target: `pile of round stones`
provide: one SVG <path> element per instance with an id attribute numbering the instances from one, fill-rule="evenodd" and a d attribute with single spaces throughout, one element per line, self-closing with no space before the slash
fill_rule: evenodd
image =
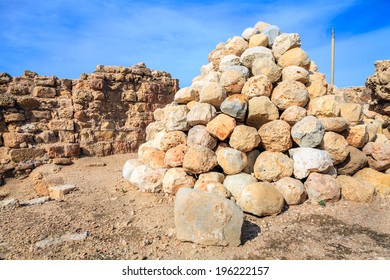
<path id="1" fill-rule="evenodd" d="M 383 133 L 389 124 L 389 117 L 369 111 L 367 106 L 346 102 L 334 87 L 328 85 L 324 74 L 319 73 L 315 64 L 301 47 L 301 41 L 298 33 L 282 33 L 277 26 L 259 22 L 254 27 L 245 29 L 242 35 L 231 38 L 225 43 L 220 43 L 208 56 L 209 64 L 202 66 L 201 75 L 194 78 L 191 86 L 180 89 L 175 95 L 173 103 L 154 112 L 155 121 L 147 127 L 147 142 L 140 146 L 137 159 L 127 160 L 123 170 L 123 176 L 141 191 L 152 192 L 162 191 L 176 196 L 175 219 L 178 238 L 206 244 L 237 244 L 237 234 L 229 241 L 205 242 L 193 228 L 190 234 L 178 228 L 181 220 L 197 203 L 200 212 L 206 209 L 204 194 L 211 193 L 226 204 L 226 200 L 239 210 L 259 216 L 274 215 L 281 212 L 285 204 L 294 205 L 308 201 L 313 204 L 323 204 L 341 199 L 369 202 L 375 195 L 389 196 L 390 192 L 390 146 L 389 134 Z M 195 196 L 189 203 L 188 196 Z M 201 227 L 199 219 L 196 227 Z"/>

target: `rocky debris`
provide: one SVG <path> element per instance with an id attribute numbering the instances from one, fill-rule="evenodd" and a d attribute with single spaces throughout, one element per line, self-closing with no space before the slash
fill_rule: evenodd
<path id="1" fill-rule="evenodd" d="M 236 199 L 238 205 L 242 208 L 244 212 L 250 213 L 259 216 L 263 216 L 274 215 L 279 214 L 282 210 L 284 205 L 284 201 L 283 197 L 273 184 L 266 182 L 256 182 L 248 184 L 244 187 L 240 195 Z"/>
<path id="2" fill-rule="evenodd" d="M 54 164 L 59 165 L 69 165 L 73 164 L 72 160 L 68 158 L 54 158 L 53 161 Z"/>
<path id="3" fill-rule="evenodd" d="M 142 63 L 131 67 L 97 66 L 94 72 L 90 74 L 82 74 L 79 79 L 61 79 L 54 76 L 41 76 L 28 70 L 21 76 L 13 78 L 6 74 L 0 74 L 5 77 L 9 77 L 0 86 L 0 148 L 5 147 L 10 149 L 11 162 L 7 163 L 15 168 L 10 172 L 2 172 L 4 163 L 0 163 L 0 177 L 23 176 L 41 164 L 49 162 L 50 157 L 55 164 L 62 165 L 72 164 L 72 159 L 82 156 L 105 156 L 113 154 L 135 152 L 146 139 L 145 129 L 147 125 L 153 121 L 153 111 L 159 107 L 163 107 L 172 101 L 175 93 L 178 89 L 178 81 L 165 72 L 149 69 Z M 21 169 L 20 164 L 29 165 L 29 168 Z"/>
<path id="4" fill-rule="evenodd" d="M 27 206 L 40 205 L 50 200 L 50 197 L 48 196 L 42 196 L 44 197 L 40 197 L 28 200 L 21 203 L 20 202 L 20 206 Z"/>
<path id="5" fill-rule="evenodd" d="M 9 209 L 13 209 L 19 207 L 19 200 L 14 198 L 5 198 L 7 199 L 0 200 L 0 210 Z"/>
<path id="6" fill-rule="evenodd" d="M 66 234 L 56 238 L 57 237 L 49 237 L 43 240 L 36 242 L 35 245 L 38 248 L 43 249 L 47 247 L 48 246 L 56 245 L 60 244 L 64 242 L 77 241 L 84 241 L 88 236 L 88 232 L 84 232 L 82 233 Z"/>
<path id="7" fill-rule="evenodd" d="M 231 201 L 217 195 L 187 188 L 181 188 L 176 195 L 175 201 L 174 214 L 177 240 L 188 241 L 205 245 L 234 246 L 239 246 L 241 243 L 241 228 L 243 224 L 243 213 L 241 209 Z"/>
<path id="8" fill-rule="evenodd" d="M 68 184 L 66 185 L 62 185 L 50 187 L 48 188 L 49 192 L 49 196 L 51 199 L 58 200 L 60 201 L 65 199 L 65 195 L 75 190 L 76 188 L 76 186 L 74 185 Z"/>
<path id="9" fill-rule="evenodd" d="M 154 112 L 155 121 L 146 127 L 148 142 L 139 147 L 139 158 L 150 168 L 168 168 L 166 187 L 152 189 L 173 194 L 179 187 L 179 193 L 187 186 L 209 195 L 214 194 L 224 198 L 230 198 L 246 212 L 261 216 L 278 214 L 287 205 L 300 204 L 308 200 L 314 204 L 323 204 L 340 200 L 340 184 L 344 184 L 344 199 L 363 201 L 371 195 L 361 195 L 362 189 L 350 187 L 350 179 L 341 179 L 339 184 L 336 177 L 342 175 L 366 176 L 361 169 L 368 165 L 370 169 L 381 174 L 381 181 L 372 183 L 378 192 L 387 196 L 387 187 L 382 185 L 384 175 L 388 172 L 390 139 L 388 116 L 371 111 L 362 94 L 355 98 L 327 82 L 324 74 L 318 72 L 318 68 L 302 48 L 299 35 L 283 33 L 275 26 L 259 22 L 255 27 L 246 29 L 242 36 L 234 36 L 226 42 L 221 43 L 208 55 L 209 63 L 201 67 L 200 75 L 194 78 L 191 85 L 177 92 L 173 103 Z M 29 137 L 20 139 L 13 144 L 22 145 Z M 175 115 L 180 121 L 170 126 Z M 35 128 L 26 126 L 27 131 Z M 188 237 L 184 240 L 196 240 Z"/>

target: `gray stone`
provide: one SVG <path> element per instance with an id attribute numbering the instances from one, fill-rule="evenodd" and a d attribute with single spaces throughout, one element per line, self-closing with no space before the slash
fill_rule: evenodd
<path id="1" fill-rule="evenodd" d="M 202 191 L 186 188 L 180 188 L 176 196 L 174 210 L 174 217 L 177 239 L 183 241 L 188 241 L 204 245 L 237 246 L 241 245 L 241 230 L 243 223 L 243 212 L 238 206 L 231 201 L 217 195 L 203 192 Z"/>
<path id="2" fill-rule="evenodd" d="M 229 190 L 232 195 L 232 196 L 237 198 L 241 193 L 245 186 L 249 184 L 250 183 L 257 182 L 257 179 L 251 175 L 244 173 L 238 173 L 240 174 L 230 175 L 226 176 L 225 181 L 224 179 L 223 184 L 227 190 Z"/>
<path id="3" fill-rule="evenodd" d="M 50 197 L 48 196 L 42 196 L 44 197 L 40 197 L 23 202 L 19 205 L 24 206 L 40 205 L 50 200 Z"/>
<path id="4" fill-rule="evenodd" d="M 19 200 L 14 198 L 7 198 L 5 199 L 0 201 L 0 210 L 9 209 L 13 209 L 19 207 Z"/>
<path id="5" fill-rule="evenodd" d="M 239 94 L 235 94 L 226 98 L 222 103 L 220 107 L 220 110 L 224 113 L 230 116 L 235 118 L 239 121 L 243 122 L 245 119 L 246 114 L 248 106 L 247 102 L 247 98 L 245 95 Z"/>
<path id="6" fill-rule="evenodd" d="M 265 47 L 259 46 L 260 47 L 255 47 L 247 49 L 243 53 L 240 58 L 241 63 L 248 68 L 251 68 L 253 63 L 256 59 L 265 57 L 269 58 L 274 61 L 275 60 L 274 58 L 271 50 Z"/>
<path id="7" fill-rule="evenodd" d="M 268 38 L 269 43 L 267 44 L 270 46 L 272 46 L 277 36 L 279 36 L 281 33 L 280 28 L 274 25 L 269 25 L 271 26 L 266 27 L 261 33 L 267 36 Z"/>
<path id="8" fill-rule="evenodd" d="M 187 120 L 189 124 L 189 125 L 193 126 L 198 125 L 207 125 L 208 122 L 216 116 L 216 111 L 215 107 L 207 103 L 196 103 L 191 109 L 187 115 Z"/>
<path id="9" fill-rule="evenodd" d="M 308 116 L 303 118 L 294 125 L 291 129 L 291 135 L 294 141 L 301 147 L 310 147 L 314 148 L 320 144 L 323 138 L 325 131 L 324 127 L 320 121 L 316 117 Z"/>

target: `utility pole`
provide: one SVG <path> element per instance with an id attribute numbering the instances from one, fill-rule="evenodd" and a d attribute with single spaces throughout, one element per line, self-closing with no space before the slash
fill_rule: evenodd
<path id="1" fill-rule="evenodd" d="M 335 36 L 334 27 L 332 27 L 331 47 L 331 85 L 334 85 L 334 72 L 335 48 Z"/>

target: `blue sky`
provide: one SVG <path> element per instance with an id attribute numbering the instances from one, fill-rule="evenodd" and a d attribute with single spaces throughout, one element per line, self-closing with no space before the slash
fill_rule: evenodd
<path id="1" fill-rule="evenodd" d="M 88 1 L 84 0 L 50 1 L 0 0 L 0 72 L 6 72 L 14 76 L 21 75 L 25 68 L 43 75 L 55 75 L 59 77 L 78 78 L 82 72 L 91 73 L 97 64 L 130 66 L 142 61 L 150 68 L 167 71 L 180 80 L 181 87 L 190 85 L 192 78 L 198 75 L 200 67 L 207 62 L 207 55 L 220 42 L 225 41 L 230 37 L 241 34 L 245 28 L 254 26 L 256 22 L 263 21 L 278 25 L 283 32 L 298 32 L 302 40 L 302 47 L 317 64 L 320 70 L 329 78 L 330 58 L 330 29 L 334 25 L 336 32 L 336 49 L 335 84 L 339 87 L 363 85 L 367 77 L 373 73 L 375 60 L 390 59 L 390 2 L 375 0 L 370 1 L 346 0 L 278 1 L 149 1 L 145 2 L 121 0 L 117 1 L 105 0 Z"/>

